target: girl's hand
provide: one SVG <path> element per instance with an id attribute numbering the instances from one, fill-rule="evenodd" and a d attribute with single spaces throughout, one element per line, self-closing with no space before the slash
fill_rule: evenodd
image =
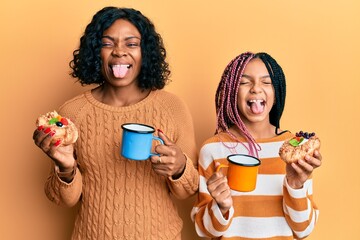
<path id="1" fill-rule="evenodd" d="M 295 163 L 287 164 L 286 169 L 286 176 L 289 186 L 295 189 L 299 189 L 303 187 L 303 185 L 308 178 L 309 178 L 313 171 L 315 169 L 321 166 L 322 162 L 322 157 L 319 151 L 315 150 L 313 157 L 306 155 L 304 160 L 299 160 L 299 161 Z"/>
<path id="2" fill-rule="evenodd" d="M 230 187 L 228 185 L 226 176 L 220 171 L 216 172 L 214 172 L 214 174 L 208 179 L 207 183 L 207 187 L 210 194 L 217 203 L 223 215 L 225 216 L 233 204 L 233 200 L 232 200 Z M 221 163 L 216 162 L 215 163 L 215 170 L 220 164 Z"/>
<path id="3" fill-rule="evenodd" d="M 181 149 L 173 142 L 160 130 L 158 130 L 158 134 L 160 138 L 164 141 L 164 145 L 157 145 L 154 150 L 161 156 L 152 156 L 151 159 L 152 165 L 154 170 L 157 174 L 176 179 L 180 178 L 185 169 L 187 159 Z"/>
<path id="4" fill-rule="evenodd" d="M 72 170 L 75 162 L 73 145 L 61 146 L 57 146 L 61 143 L 59 141 L 55 143 L 51 143 L 53 137 L 55 133 L 54 130 L 50 132 L 50 128 L 44 129 L 40 127 L 34 131 L 33 136 L 34 143 L 55 162 L 61 172 L 67 172 Z"/>

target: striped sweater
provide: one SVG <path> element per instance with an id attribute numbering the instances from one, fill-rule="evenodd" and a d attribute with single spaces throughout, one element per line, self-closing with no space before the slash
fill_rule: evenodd
<path id="1" fill-rule="evenodd" d="M 210 138 L 204 143 L 200 151 L 199 161 L 198 166 L 200 175 L 199 192 L 197 200 L 192 210 L 191 215 L 192 219 L 195 223 L 196 230 L 199 236 L 208 237 L 215 239 L 244 239 L 248 240 L 253 239 L 261 240 L 262 239 L 282 240 L 306 238 L 313 230 L 318 217 L 318 210 L 312 198 L 313 193 L 312 182 L 311 178 L 306 181 L 302 189 L 292 189 L 287 183 L 285 176 L 285 169 L 286 165 L 280 158 L 278 152 L 282 143 L 293 136 L 291 133 L 287 132 L 270 139 L 261 139 L 257 141 L 261 148 L 259 156 L 262 162 L 259 168 L 259 172 L 256 189 L 251 192 L 239 192 L 231 190 L 233 205 L 229 211 L 229 217 L 225 219 L 216 203 L 209 194 L 206 183 L 208 178 L 213 174 L 215 161 L 227 164 L 226 156 L 235 153 L 248 153 L 243 144 L 234 142 L 227 133 L 221 133 Z"/>
<path id="2" fill-rule="evenodd" d="M 80 206 L 72 236 L 73 240 L 118 240 L 123 239 L 160 240 L 181 239 L 182 221 L 178 214 L 176 204 L 172 201 L 173 196 L 182 199 L 195 194 L 198 188 L 198 172 L 191 159 L 197 160 L 194 130 L 191 115 L 184 102 L 170 92 L 162 91 L 153 91 L 143 100 L 133 105 L 124 107 L 113 107 L 102 103 L 96 100 L 89 91 L 70 100 L 60 107 L 59 113 L 71 119 L 79 129 L 79 138 L 75 144 L 78 167 L 72 183 L 63 182 L 56 174 L 53 165 L 45 186 L 45 190 L 48 198 L 57 204 L 70 207 L 79 202 Z M 120 149 L 122 137 L 121 125 L 128 122 L 144 123 L 160 129 L 173 141 L 177 144 L 188 157 L 184 173 L 176 180 L 159 175 L 154 172 L 150 161 L 135 161 L 126 159 L 120 155 Z"/>

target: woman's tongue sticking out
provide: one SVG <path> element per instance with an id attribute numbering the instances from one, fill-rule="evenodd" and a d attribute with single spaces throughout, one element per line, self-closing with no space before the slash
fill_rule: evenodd
<path id="1" fill-rule="evenodd" d="M 130 65 L 113 65 L 112 67 L 113 73 L 116 78 L 123 78 L 125 76 L 129 69 Z"/>

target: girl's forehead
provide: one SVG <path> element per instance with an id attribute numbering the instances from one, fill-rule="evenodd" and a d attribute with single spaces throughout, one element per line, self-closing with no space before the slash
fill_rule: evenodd
<path id="1" fill-rule="evenodd" d="M 267 68 L 262 60 L 258 58 L 254 58 L 249 61 L 244 70 L 244 74 L 268 74 Z"/>

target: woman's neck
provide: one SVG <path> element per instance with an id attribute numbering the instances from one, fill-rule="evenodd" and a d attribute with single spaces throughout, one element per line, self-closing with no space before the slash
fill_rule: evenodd
<path id="1" fill-rule="evenodd" d="M 147 97 L 151 91 L 150 89 L 142 90 L 138 87 L 128 88 L 118 88 L 110 87 L 105 84 L 104 84 L 92 90 L 92 94 L 95 99 L 105 104 L 112 106 L 119 107 L 123 107 L 132 105 L 137 103 L 141 101 Z"/>

